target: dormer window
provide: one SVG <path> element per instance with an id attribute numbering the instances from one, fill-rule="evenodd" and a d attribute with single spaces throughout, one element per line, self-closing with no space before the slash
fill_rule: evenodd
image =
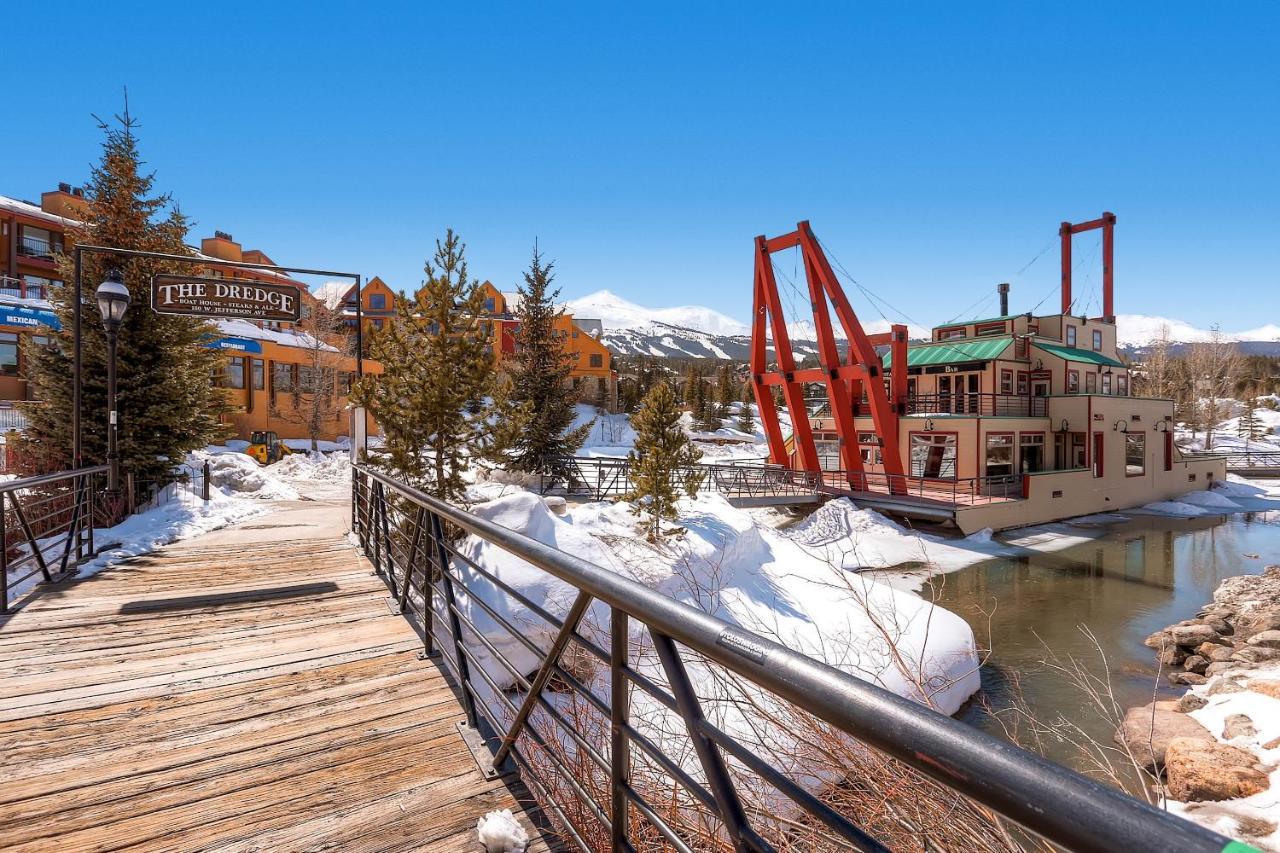
<path id="1" fill-rule="evenodd" d="M 496 311 L 496 301 L 494 297 L 490 297 L 485 300 L 484 304 L 486 312 L 493 313 Z"/>
<path id="2" fill-rule="evenodd" d="M 1094 330 L 1092 334 L 1092 346 L 1093 350 L 1099 352 L 1102 350 L 1103 342 L 1102 330 Z"/>
<path id="3" fill-rule="evenodd" d="M 1077 342 L 1077 330 L 1075 326 L 1071 325 L 1066 325 L 1064 331 L 1064 339 L 1066 346 L 1075 348 Z"/>
<path id="4" fill-rule="evenodd" d="M 975 336 L 991 336 L 1004 334 L 1006 330 L 1005 323 L 1001 322 L 977 325 L 975 332 Z"/>
<path id="5" fill-rule="evenodd" d="M 964 327 L 958 327 L 956 328 L 945 329 L 939 330 L 938 337 L 939 340 L 945 340 L 963 338 L 966 336 Z"/>

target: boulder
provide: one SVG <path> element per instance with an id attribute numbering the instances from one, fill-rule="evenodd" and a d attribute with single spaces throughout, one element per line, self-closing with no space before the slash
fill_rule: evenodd
<path id="1" fill-rule="evenodd" d="M 1266 743 L 1262 745 L 1262 748 L 1268 750 L 1280 748 L 1280 737 L 1277 737 Z"/>
<path id="2" fill-rule="evenodd" d="M 1245 646 L 1235 650 L 1231 656 L 1232 661 L 1245 661 L 1251 663 L 1259 663 L 1280 660 L 1280 648 L 1272 648 L 1264 646 Z"/>
<path id="3" fill-rule="evenodd" d="M 1222 737 L 1225 740 L 1232 740 L 1238 737 L 1251 738 L 1257 736 L 1257 729 L 1250 717 L 1244 714 L 1231 714 L 1225 719 Z"/>
<path id="4" fill-rule="evenodd" d="M 1178 710 L 1184 713 L 1188 713 L 1195 710 L 1205 707 L 1208 703 L 1207 699 L 1197 694 L 1191 692 L 1187 692 L 1178 700 Z"/>
<path id="5" fill-rule="evenodd" d="M 1249 680 L 1248 685 L 1249 690 L 1280 700 L 1280 681 L 1266 680 Z"/>
<path id="6" fill-rule="evenodd" d="M 1234 633 L 1233 627 L 1226 619 L 1213 616 L 1208 616 L 1203 619 L 1203 624 L 1211 628 L 1221 635 L 1230 635 Z"/>
<path id="7" fill-rule="evenodd" d="M 1207 691 L 1207 695 L 1210 696 L 1243 692 L 1245 689 L 1242 685 L 1235 681 L 1227 679 L 1221 679 L 1210 685 Z M 1280 686 L 1279 682 L 1276 686 Z"/>
<path id="8" fill-rule="evenodd" d="M 1207 678 L 1203 675 L 1191 672 L 1182 671 L 1180 672 L 1171 672 L 1168 676 L 1168 681 L 1174 685 L 1197 686 L 1207 683 Z"/>
<path id="9" fill-rule="evenodd" d="M 1158 767 L 1164 764 L 1166 751 L 1170 742 L 1175 738 L 1198 739 L 1213 741 L 1213 735 L 1200 723 L 1183 713 L 1154 707 L 1149 704 L 1129 710 L 1114 737 L 1116 744 L 1128 747 L 1137 761 L 1148 767 Z"/>
<path id="10" fill-rule="evenodd" d="M 1169 634 L 1174 643 L 1181 646 L 1185 646 L 1193 648 L 1205 642 L 1209 642 L 1219 639 L 1219 633 L 1207 625 L 1201 624 L 1175 626 L 1169 630 Z"/>
<path id="11" fill-rule="evenodd" d="M 1182 665 L 1189 656 L 1185 650 L 1176 645 L 1171 644 L 1162 648 L 1158 657 L 1159 662 L 1166 667 L 1173 667 Z"/>
<path id="12" fill-rule="evenodd" d="M 1239 615 L 1235 623 L 1235 638 L 1246 640 L 1262 632 L 1280 629 L 1280 605 L 1261 607 Z"/>
<path id="13" fill-rule="evenodd" d="M 1183 663 L 1184 670 L 1194 673 L 1203 674 L 1210 662 L 1207 658 L 1197 654 L 1187 657 Z"/>
<path id="14" fill-rule="evenodd" d="M 1158 650 L 1167 646 L 1172 645 L 1172 641 L 1167 630 L 1162 630 L 1149 635 L 1143 642 L 1145 646 Z"/>
<path id="15" fill-rule="evenodd" d="M 1196 654 L 1207 658 L 1209 662 L 1217 662 L 1230 659 L 1234 649 L 1230 646 L 1211 643 L 1204 643 L 1196 649 Z"/>
<path id="16" fill-rule="evenodd" d="M 1247 642 L 1249 645 L 1280 649 L 1280 629 L 1270 629 L 1258 633 L 1249 638 Z"/>
<path id="17" fill-rule="evenodd" d="M 1181 737 L 1175 737 L 1168 743 L 1165 764 L 1170 798 L 1185 802 L 1218 801 L 1250 796 L 1268 788 L 1268 776 L 1254 767 L 1255 759 L 1248 751 L 1209 740 Z"/>
<path id="18" fill-rule="evenodd" d="M 1248 668 L 1253 665 L 1233 660 L 1228 660 L 1224 661 L 1216 661 L 1207 665 L 1204 675 L 1211 678 L 1223 672 L 1232 671 Z"/>

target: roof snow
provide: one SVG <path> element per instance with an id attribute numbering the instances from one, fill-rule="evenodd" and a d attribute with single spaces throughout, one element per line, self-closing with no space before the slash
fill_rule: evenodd
<path id="1" fill-rule="evenodd" d="M 349 282 L 334 281 L 324 283 L 310 292 L 329 309 L 337 309 L 345 300 L 347 295 L 355 285 Z"/>
<path id="2" fill-rule="evenodd" d="M 319 341 L 308 333 L 290 330 L 277 330 L 262 328 L 248 321 L 237 319 L 218 319 L 213 321 L 224 335 L 241 338 L 271 342 L 279 345 L 311 349 L 316 348 L 331 352 L 339 352 L 333 346 Z"/>

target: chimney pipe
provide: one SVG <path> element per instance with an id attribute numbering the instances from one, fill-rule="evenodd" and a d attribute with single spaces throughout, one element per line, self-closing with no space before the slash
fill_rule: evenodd
<path id="1" fill-rule="evenodd" d="M 1009 305 L 1008 296 L 1010 287 L 1009 283 L 1001 283 L 996 287 L 1000 297 L 1000 316 L 1007 316 L 1009 312 Z"/>

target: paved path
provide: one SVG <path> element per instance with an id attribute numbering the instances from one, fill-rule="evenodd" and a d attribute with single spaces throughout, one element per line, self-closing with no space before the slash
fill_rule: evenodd
<path id="1" fill-rule="evenodd" d="M 388 850 L 477 851 L 476 820 L 490 809 L 517 808 L 518 782 L 484 781 L 455 728 L 462 710 L 436 665 L 416 659 L 421 640 L 405 621 L 386 607 L 387 589 L 345 540 L 350 509 L 332 489 L 322 500 L 279 504 L 272 513 L 128 561 L 89 578 L 44 588 L 13 616 L 0 618 L 0 848 L 7 851 L 156 850 Z M 530 850 L 547 850 L 540 838 Z"/>

